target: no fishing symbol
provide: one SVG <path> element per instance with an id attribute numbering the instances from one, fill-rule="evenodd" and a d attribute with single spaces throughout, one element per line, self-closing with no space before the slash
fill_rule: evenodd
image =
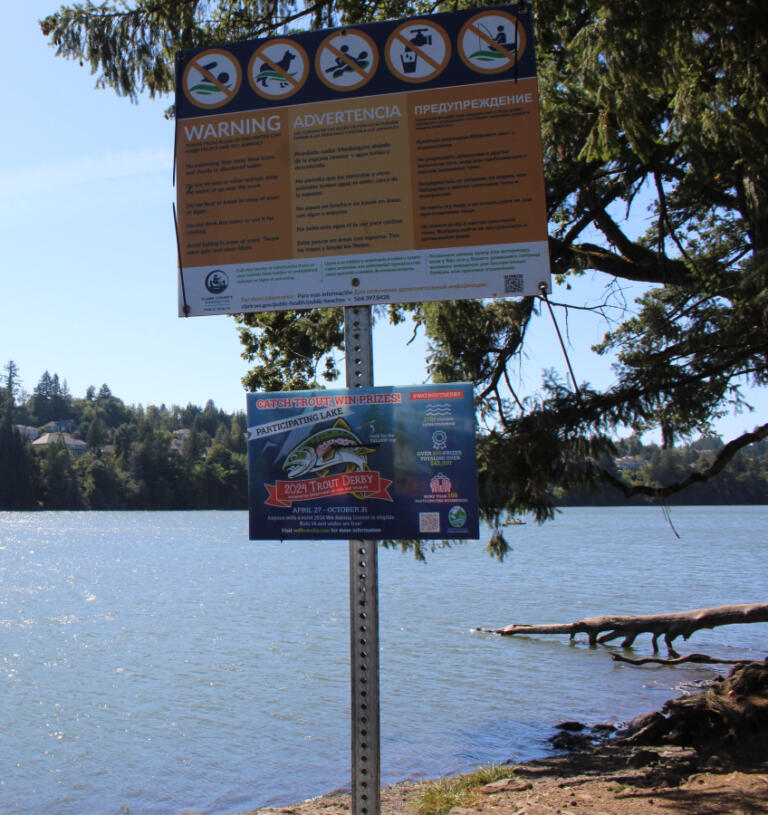
<path id="1" fill-rule="evenodd" d="M 514 66 L 524 51 L 526 44 L 526 37 L 524 28 L 514 16 L 502 11 L 486 11 L 472 17 L 463 27 L 459 35 L 458 47 L 461 58 L 469 68 L 480 73 L 491 74 L 499 73 Z"/>
<path id="2" fill-rule="evenodd" d="M 450 57 L 450 40 L 442 28 L 431 21 L 413 20 L 398 27 L 390 36 L 386 44 L 385 55 L 387 64 L 391 72 L 400 79 L 414 83 L 427 81 L 439 75 L 447 65 Z"/>
<path id="3" fill-rule="evenodd" d="M 367 83 L 374 75 L 378 66 L 378 50 L 372 38 L 362 31 L 349 29 L 342 29 L 325 38 L 318 49 L 315 60 L 316 70 L 322 82 L 332 89 L 345 91 L 358 89 Z"/>
<path id="4" fill-rule="evenodd" d="M 209 109 L 221 107 L 232 101 L 239 90 L 242 76 L 238 61 L 228 52 L 217 49 L 210 49 L 196 55 L 186 68 L 183 77 L 183 90 L 188 100 L 197 107 Z"/>
<path id="5" fill-rule="evenodd" d="M 248 76 L 251 87 L 261 96 L 268 99 L 281 99 L 291 96 L 303 87 L 309 75 L 309 60 L 304 49 L 292 40 L 279 38 L 262 45 L 255 51 L 249 63 Z"/>

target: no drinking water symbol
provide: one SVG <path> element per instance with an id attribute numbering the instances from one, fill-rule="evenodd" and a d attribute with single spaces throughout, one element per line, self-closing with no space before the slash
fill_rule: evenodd
<path id="1" fill-rule="evenodd" d="M 378 66 L 378 50 L 372 38 L 362 31 L 350 29 L 342 29 L 331 34 L 324 39 L 317 51 L 315 59 L 316 71 L 322 82 L 332 89 L 345 91 L 358 89 L 367 83 L 374 75 Z"/>
<path id="2" fill-rule="evenodd" d="M 209 109 L 220 107 L 233 100 L 239 89 L 242 77 L 239 63 L 230 53 L 217 49 L 210 49 L 196 55 L 187 66 L 183 75 L 183 89 L 188 100 L 197 107 Z"/>
<path id="3" fill-rule="evenodd" d="M 445 31 L 434 22 L 423 20 L 412 20 L 394 30 L 387 41 L 385 52 L 386 62 L 391 72 L 400 79 L 414 83 L 427 81 L 439 75 L 447 65 L 450 57 L 450 41 Z"/>
<path id="4" fill-rule="evenodd" d="M 524 26 L 512 15 L 502 11 L 489 10 L 473 16 L 463 27 L 458 37 L 458 48 L 461 58 L 468 67 L 477 72 L 488 74 L 499 73 L 512 67 L 520 58 L 526 47 L 526 38 Z"/>
<path id="5" fill-rule="evenodd" d="M 304 86 L 309 74 L 309 60 L 303 48 L 292 40 L 278 38 L 261 45 L 254 53 L 249 62 L 248 77 L 252 88 L 261 96 L 268 99 L 281 99 L 291 96 Z"/>

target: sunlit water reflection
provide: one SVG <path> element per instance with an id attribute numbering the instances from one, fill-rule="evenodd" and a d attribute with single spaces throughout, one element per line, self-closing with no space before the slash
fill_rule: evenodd
<path id="1" fill-rule="evenodd" d="M 195 513 L 0 513 L 0 678 L 4 690 L 0 716 L 0 812 L 42 815 L 112 815 L 124 811 L 153 815 L 190 811 L 219 815 L 301 799 L 349 783 L 348 560 L 346 542 L 276 544 L 248 543 L 246 513 L 199 512 Z M 394 551 L 380 553 L 382 781 L 461 770 L 482 762 L 526 759 L 545 752 L 554 724 L 574 717 L 591 723 L 623 720 L 659 706 L 682 686 L 714 675 L 702 666 L 636 668 L 612 662 L 606 650 L 558 637 L 500 638 L 471 631 L 476 626 L 499 626 L 514 622 L 561 622 L 604 613 L 650 613 L 766 599 L 768 574 L 764 531 L 768 508 L 675 508 L 676 539 L 659 509 L 568 509 L 553 524 L 509 527 L 514 550 L 502 565 L 490 560 L 477 543 L 434 554 L 426 566 Z M 691 649 L 723 656 L 765 655 L 766 623 L 696 633 Z M 649 653 L 650 642 L 637 641 L 636 652 Z"/>

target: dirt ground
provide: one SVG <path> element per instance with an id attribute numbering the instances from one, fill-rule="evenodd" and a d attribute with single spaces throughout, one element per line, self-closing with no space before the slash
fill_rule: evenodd
<path id="1" fill-rule="evenodd" d="M 451 809 L 452 815 L 552 815 L 556 813 L 583 815 L 757 815 L 768 814 L 768 763 L 748 768 L 714 767 L 688 774 L 689 769 L 685 756 L 661 757 L 652 766 L 639 768 L 626 765 L 631 756 L 605 747 L 592 753 L 565 756 L 519 765 L 514 777 L 479 788 L 470 806 Z M 347 815 L 351 809 L 349 793 L 336 792 L 289 807 L 257 810 L 258 815 Z M 381 795 L 381 815 L 414 815 L 416 811 L 412 802 L 425 782 L 402 782 L 383 789 Z"/>

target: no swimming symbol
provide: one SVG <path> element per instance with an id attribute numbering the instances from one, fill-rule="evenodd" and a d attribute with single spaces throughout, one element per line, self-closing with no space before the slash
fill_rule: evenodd
<path id="1" fill-rule="evenodd" d="M 186 68 L 183 77 L 183 91 L 188 100 L 197 107 L 208 109 L 218 108 L 232 101 L 239 90 L 242 78 L 241 68 L 238 62 L 229 52 L 218 49 L 210 49 L 196 55 Z"/>

